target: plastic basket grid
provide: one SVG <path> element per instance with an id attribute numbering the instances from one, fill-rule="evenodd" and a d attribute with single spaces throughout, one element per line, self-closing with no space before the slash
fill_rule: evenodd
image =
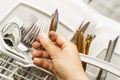
<path id="1" fill-rule="evenodd" d="M 0 80 L 56 80 L 55 77 L 52 76 L 47 73 L 46 73 L 41 70 L 34 67 L 28 67 L 26 68 L 16 64 L 16 61 L 18 61 L 14 59 L 9 56 L 2 53 L 0 53 Z"/>

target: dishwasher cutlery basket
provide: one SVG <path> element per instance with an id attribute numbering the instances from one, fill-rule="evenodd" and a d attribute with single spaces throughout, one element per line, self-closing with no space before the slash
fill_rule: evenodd
<path id="1" fill-rule="evenodd" d="M 6 45 L 10 43 L 6 43 L 3 37 L 3 34 L 1 30 L 0 35 L 0 80 L 56 80 L 55 76 L 50 72 L 42 68 L 38 67 L 37 66 L 33 64 L 32 58 L 29 55 L 28 57 L 28 53 L 14 48 L 15 47 L 11 47 L 8 45 Z M 9 30 L 13 30 L 14 29 L 9 29 L 13 27 L 9 26 L 8 27 Z M 13 40 L 15 38 L 14 36 Z M 6 31 L 5 29 L 4 31 Z M 7 32 L 9 33 L 9 31 Z"/>
<path id="2" fill-rule="evenodd" d="M 32 58 L 28 56 L 29 55 L 22 51 L 17 51 L 13 48 L 10 48 L 5 42 L 2 36 L 2 32 L 0 32 L 0 80 L 56 80 L 56 78 L 53 73 L 50 72 L 40 67 L 37 67 L 37 66 L 33 64 Z M 118 76 L 119 78 L 120 76 L 120 67 L 116 66 L 111 63 L 109 63 L 105 61 L 92 57 L 81 54 L 80 53 L 81 60 L 87 63 L 98 67 L 108 71 L 108 72 L 113 73 L 113 74 Z"/>

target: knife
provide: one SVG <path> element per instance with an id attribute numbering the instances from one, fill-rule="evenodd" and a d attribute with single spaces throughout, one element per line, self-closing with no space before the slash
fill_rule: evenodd
<path id="1" fill-rule="evenodd" d="M 58 10 L 56 8 L 56 10 L 52 15 L 52 19 L 51 20 L 49 32 L 52 31 L 56 31 L 58 26 Z"/>

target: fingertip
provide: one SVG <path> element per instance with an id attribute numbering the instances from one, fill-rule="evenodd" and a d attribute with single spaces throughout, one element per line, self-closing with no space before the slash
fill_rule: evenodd
<path id="1" fill-rule="evenodd" d="M 53 71 L 53 67 L 52 63 L 46 60 L 38 58 L 34 58 L 33 63 L 34 61 L 34 64 L 45 69 L 50 70 L 48 71 Z"/>
<path id="2" fill-rule="evenodd" d="M 48 37 L 46 33 L 42 32 L 40 33 L 39 34 L 36 38 L 37 41 L 40 42 L 40 40 L 47 39 Z"/>
<path id="3" fill-rule="evenodd" d="M 43 65 L 44 61 L 42 59 L 38 58 L 34 58 L 33 63 L 38 66 L 41 67 Z"/>
<path id="4" fill-rule="evenodd" d="M 48 35 L 45 33 L 40 33 L 38 39 L 39 37 L 40 42 L 42 40 L 44 40 L 48 39 Z"/>
<path id="5" fill-rule="evenodd" d="M 50 35 L 49 39 L 50 38 L 53 42 L 55 42 L 58 36 L 55 32 L 54 34 Z"/>
<path id="6" fill-rule="evenodd" d="M 32 54 L 32 56 L 38 58 L 38 57 L 42 57 L 43 55 L 43 53 L 39 51 L 34 51 Z"/>
<path id="7" fill-rule="evenodd" d="M 53 36 L 54 34 L 55 36 L 55 32 L 54 31 L 50 31 L 49 33 L 49 37 Z"/>
<path id="8" fill-rule="evenodd" d="M 37 41 L 33 43 L 32 46 L 32 47 L 36 49 L 40 47 L 40 43 Z"/>

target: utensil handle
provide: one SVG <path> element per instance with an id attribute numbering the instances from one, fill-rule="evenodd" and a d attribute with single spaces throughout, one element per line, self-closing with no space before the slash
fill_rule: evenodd
<path id="1" fill-rule="evenodd" d="M 79 53 L 80 57 L 82 61 L 92 65 L 98 67 L 107 71 L 119 77 L 120 77 L 120 67 L 117 66 L 113 64 L 100 59 L 96 58 L 86 55 Z"/>

